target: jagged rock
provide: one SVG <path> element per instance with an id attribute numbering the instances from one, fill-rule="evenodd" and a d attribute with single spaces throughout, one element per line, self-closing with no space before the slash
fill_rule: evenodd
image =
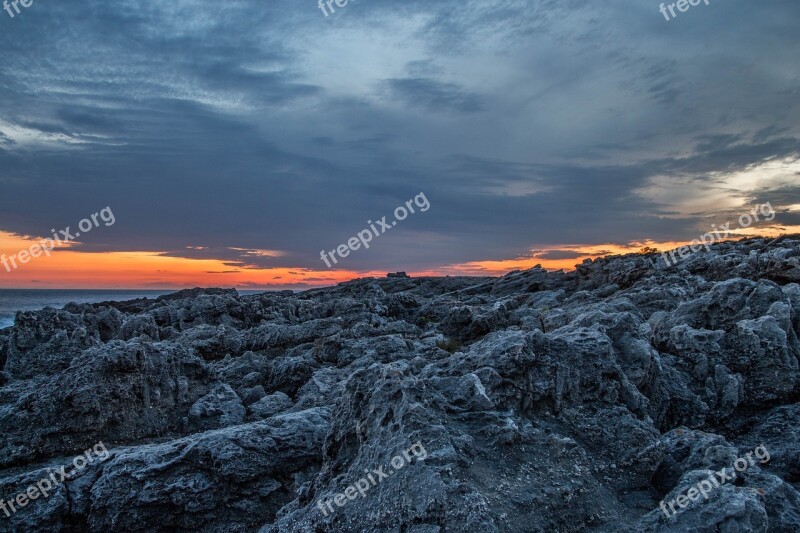
<path id="1" fill-rule="evenodd" d="M 259 384 L 253 387 L 244 389 L 243 393 L 239 396 L 242 398 L 242 402 L 245 406 L 249 406 L 253 404 L 267 396 L 266 392 L 263 386 Z"/>
<path id="2" fill-rule="evenodd" d="M 285 291 L 242 296 L 232 289 L 192 289 L 150 300 L 75 305 L 17 315 L 14 326 L 0 331 L 0 497 L 8 501 L 54 468 L 102 440 L 112 456 L 7 517 L 0 510 L 0 531 L 170 531 L 355 532 L 744 531 L 800 531 L 800 363 L 800 240 L 793 236 L 719 243 L 668 266 L 659 254 L 616 256 L 583 262 L 574 272 L 549 272 L 539 267 L 494 278 L 392 276 L 362 279 L 301 293 Z M 670 517 L 659 508 L 762 444 L 772 456 Z M 379 470 L 387 473 L 361 494 L 351 488 Z M 393 466 L 418 443 L 425 451 Z"/>
<path id="3" fill-rule="evenodd" d="M 120 330 L 120 336 L 122 340 L 129 340 L 133 338 L 145 335 L 156 341 L 160 340 L 159 329 L 154 319 L 151 315 L 134 315 L 125 319 Z"/>
<path id="4" fill-rule="evenodd" d="M 202 431 L 239 424 L 244 421 L 245 410 L 241 400 L 233 389 L 228 384 L 220 384 L 212 389 L 209 393 L 196 401 L 189 410 L 188 416 L 190 424 L 195 431 Z"/>
<path id="5" fill-rule="evenodd" d="M 273 395 L 263 397 L 248 407 L 249 411 L 254 419 L 267 419 L 293 406 L 291 399 L 285 394 L 281 392 L 277 392 Z"/>
<path id="6" fill-rule="evenodd" d="M 662 441 L 667 451 L 667 457 L 659 467 L 654 478 L 654 484 L 665 493 L 659 507 L 644 516 L 636 527 L 636 531 L 794 531 L 800 523 L 800 493 L 779 477 L 762 471 L 773 458 L 773 452 L 761 443 L 752 450 L 737 450 L 721 436 L 684 429 L 676 429 L 664 435 Z"/>
<path id="7" fill-rule="evenodd" d="M 777 474 L 796 486 L 800 486 L 800 403 L 775 408 L 761 415 L 754 427 L 741 437 L 741 445 L 752 448 L 764 443 L 768 443 L 772 458 L 768 464 L 764 465 L 763 469 Z"/>

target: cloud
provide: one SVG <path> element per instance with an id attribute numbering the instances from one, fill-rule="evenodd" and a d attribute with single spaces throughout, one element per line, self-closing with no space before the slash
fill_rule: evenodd
<path id="1" fill-rule="evenodd" d="M 549 250 L 547 251 L 534 254 L 534 257 L 544 259 L 558 260 L 561 259 L 576 259 L 580 257 L 585 254 L 570 250 Z"/>
<path id="2" fill-rule="evenodd" d="M 564 243 L 597 244 L 694 239 L 699 230 L 749 204 L 772 201 L 781 225 L 796 225 L 800 200 L 800 121 L 795 0 L 773 0 L 768 8 L 741 0 L 706 7 L 667 24 L 654 5 L 576 0 L 358 1 L 326 19 L 313 4 L 254 0 L 88 1 L 77 3 L 36 3 L 20 17 L 0 19 L 0 87 L 0 232 L 44 236 L 111 205 L 116 225 L 89 233 L 75 251 L 144 251 L 195 259 L 218 259 L 234 270 L 262 268 L 320 269 L 319 250 L 329 250 L 423 190 L 431 202 L 430 212 L 415 215 L 343 262 L 343 268 L 359 271 L 416 271 L 465 262 L 528 256 L 532 248 L 563 247 Z"/>
<path id="3" fill-rule="evenodd" d="M 464 113 L 474 113 L 482 110 L 483 106 L 481 96 L 475 93 L 471 93 L 456 84 L 440 82 L 429 78 L 415 77 L 417 78 L 401 78 L 385 80 L 385 84 L 388 89 L 390 97 L 399 99 L 412 106 L 420 106 L 432 111 L 456 111 Z"/>

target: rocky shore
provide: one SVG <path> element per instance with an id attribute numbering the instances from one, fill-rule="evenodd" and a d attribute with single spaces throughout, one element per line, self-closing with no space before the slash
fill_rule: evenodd
<path id="1" fill-rule="evenodd" d="M 452 277 L 363 279 L 302 293 L 274 292 L 242 297 L 233 290 L 189 290 L 151 300 L 84 304 L 17 314 L 14 327 L 0 330 L 0 494 L 8 512 L 0 511 L 0 531 L 396 532 L 401 533 L 623 531 L 800 531 L 800 236 L 719 243 L 668 267 L 658 253 L 610 257 L 583 263 L 570 273 L 531 269 L 496 278 Z M 101 442 L 109 453 L 53 487 L 47 497 L 29 489 Z M 382 466 L 387 474 L 364 494 L 337 496 Z M 699 497 L 686 497 L 699 482 L 720 471 L 733 477 Z M 427 453 L 396 470 L 386 466 L 417 442 Z M 733 466 L 760 445 L 769 452 L 769 461 L 751 460 L 744 470 Z M 321 501 L 334 501 L 333 512 L 321 512 Z"/>

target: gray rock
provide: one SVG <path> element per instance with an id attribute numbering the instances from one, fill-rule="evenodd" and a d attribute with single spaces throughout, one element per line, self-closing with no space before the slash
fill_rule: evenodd
<path id="1" fill-rule="evenodd" d="M 150 300 L 75 305 L 17 315 L 14 326 L 0 331 L 0 498 L 8 501 L 101 440 L 111 456 L 6 517 L 0 510 L 0 531 L 400 532 L 701 531 L 800 531 L 800 340 L 800 239 L 791 236 L 720 243 L 667 267 L 659 254 L 614 256 L 581 263 L 573 272 L 549 272 L 539 267 L 494 278 L 392 276 L 362 279 L 301 293 L 285 291 L 242 296 L 232 289 L 192 289 Z M 760 445 L 772 456 L 671 516 L 659 509 Z"/>
<path id="2" fill-rule="evenodd" d="M 252 418 L 257 419 L 267 419 L 293 406 L 291 399 L 285 394 L 281 392 L 277 392 L 273 395 L 263 397 L 248 407 L 248 410 L 251 414 Z"/>
<path id="3" fill-rule="evenodd" d="M 197 400 L 191 407 L 188 414 L 189 422 L 194 430 L 201 431 L 239 424 L 243 422 L 245 414 L 245 409 L 238 395 L 228 384 L 220 384 L 215 387 L 206 395 Z"/>

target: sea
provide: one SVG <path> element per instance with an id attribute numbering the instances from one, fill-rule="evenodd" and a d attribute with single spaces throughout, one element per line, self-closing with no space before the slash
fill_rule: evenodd
<path id="1" fill-rule="evenodd" d="M 0 289 L 0 330 L 13 325 L 15 316 L 18 311 L 35 311 L 49 307 L 60 309 L 69 303 L 95 303 L 107 301 L 123 301 L 141 298 L 155 299 L 159 296 L 176 292 L 175 290 L 80 290 L 56 289 L 52 290 L 42 289 Z M 239 294 L 252 294 L 264 291 L 250 290 L 240 290 Z"/>

